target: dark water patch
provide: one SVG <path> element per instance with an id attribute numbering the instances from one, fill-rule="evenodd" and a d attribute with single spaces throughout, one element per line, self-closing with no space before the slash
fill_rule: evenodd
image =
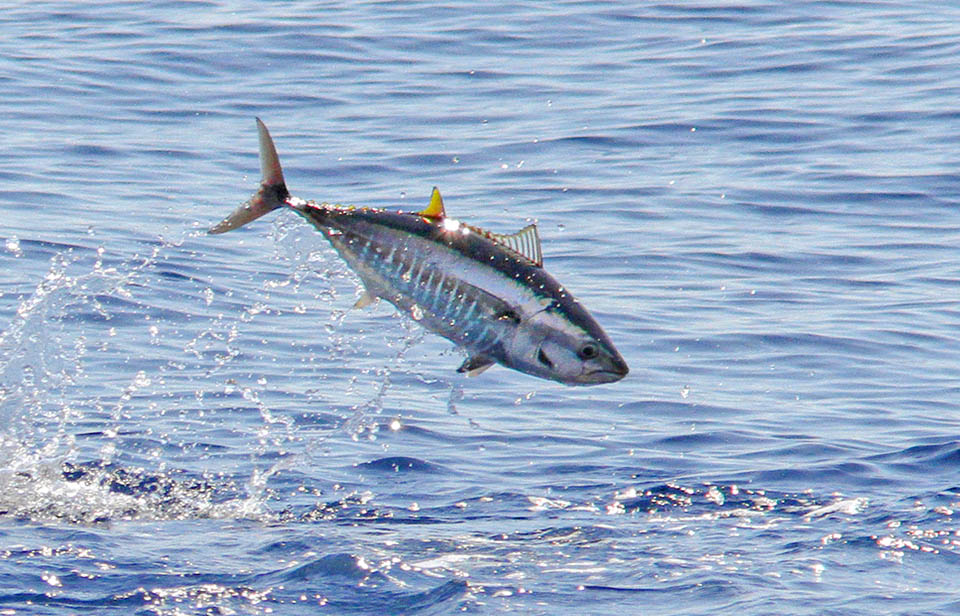
<path id="1" fill-rule="evenodd" d="M 756 213 L 775 218 L 784 218 L 808 216 L 814 215 L 820 217 L 827 217 L 839 214 L 839 212 L 835 212 L 825 211 L 821 208 L 816 208 L 808 206 L 792 205 L 785 205 L 779 204 L 775 201 L 763 202 L 758 202 L 747 200 L 741 198 L 736 201 L 737 206 L 751 211 Z M 786 203 L 804 199 L 798 199 L 795 195 L 791 195 Z"/>
<path id="2" fill-rule="evenodd" d="M 316 547 L 310 542 L 300 539 L 287 539 L 289 540 L 272 541 L 263 545 L 255 551 L 258 554 L 262 554 L 269 557 L 284 556 L 295 553 L 308 553 Z"/>
<path id="3" fill-rule="evenodd" d="M 200 312 L 181 309 L 183 305 L 173 301 L 171 306 L 165 307 L 159 305 L 155 302 L 151 304 L 146 304 L 142 301 L 109 295 L 96 294 L 84 297 L 82 303 L 90 303 L 91 310 L 77 310 L 65 311 L 60 318 L 64 323 L 109 323 L 116 327 L 136 324 L 142 322 L 143 315 L 147 314 L 159 321 L 175 321 L 187 316 L 204 316 Z"/>
<path id="4" fill-rule="evenodd" d="M 834 336 L 809 332 L 777 333 L 732 332 L 724 334 L 690 340 L 677 340 L 675 344 L 682 344 L 688 350 L 695 350 L 699 353 L 726 353 L 733 345 L 746 352 L 764 351 L 762 353 L 817 353 L 829 355 L 844 354 L 873 357 L 881 357 L 895 350 L 910 350 L 900 345 L 884 343 L 848 336 Z"/>
<path id="5" fill-rule="evenodd" d="M 160 277 L 174 281 L 184 281 L 202 284 L 207 284 L 208 282 L 207 277 L 202 278 L 180 271 L 161 268 L 157 268 L 156 272 Z"/>
<path id="6" fill-rule="evenodd" d="M 606 585 L 582 585 L 585 590 L 604 592 L 608 593 L 667 594 L 671 596 L 684 595 L 707 595 L 719 592 L 725 592 L 731 587 L 731 583 L 720 580 L 709 581 L 686 584 L 661 585 L 644 587 L 633 587 Z M 675 607 L 670 612 L 676 614 L 698 613 L 696 608 Z"/>
<path id="7" fill-rule="evenodd" d="M 656 400 L 637 400 L 623 403 L 619 405 L 619 410 L 629 416 L 662 416 L 674 418 L 686 418 L 705 417 L 720 418 L 726 416 L 733 416 L 740 413 L 740 409 L 733 407 L 726 407 L 696 402 L 685 403 Z"/>
<path id="8" fill-rule="evenodd" d="M 771 445 L 770 441 L 760 442 L 765 447 L 738 454 L 745 459 L 760 459 L 773 461 L 780 460 L 804 460 L 810 462 L 835 459 L 849 455 L 854 448 L 848 444 L 843 446 L 825 442 L 821 439 L 811 436 L 802 436 L 798 435 L 790 436 L 785 435 L 780 438 L 800 439 L 804 441 L 778 445 Z"/>
<path id="9" fill-rule="evenodd" d="M 599 134 L 593 134 L 541 139 L 538 143 L 544 148 L 550 148 L 554 146 L 582 148 L 587 148 L 607 150 L 630 149 L 640 147 L 644 143 L 635 139 Z"/>
<path id="10" fill-rule="evenodd" d="M 353 598 L 344 600 L 332 599 L 328 603 L 345 613 L 368 614 L 372 612 L 380 612 L 387 613 L 397 610 L 411 614 L 439 615 L 449 613 L 457 607 L 453 602 L 464 597 L 469 591 L 469 587 L 466 581 L 458 580 L 449 580 L 429 590 L 418 592 L 386 592 L 370 597 L 366 597 L 360 605 Z"/>
<path id="11" fill-rule="evenodd" d="M 729 430 L 700 430 L 695 433 L 679 435 L 673 435 L 656 439 L 650 443 L 649 447 L 661 448 L 673 451 L 700 451 L 706 448 L 724 448 L 735 443 L 740 450 L 748 450 L 751 445 L 764 447 L 769 446 L 769 438 L 755 432 Z M 742 454 L 749 457 L 750 453 Z"/>
<path id="12" fill-rule="evenodd" d="M 600 474 L 609 471 L 609 467 L 605 466 L 580 463 L 568 463 L 570 464 L 538 465 L 538 471 L 559 478 L 571 475 L 577 475 L 588 476 L 592 474 Z"/>
<path id="13" fill-rule="evenodd" d="M 279 583 L 313 579 L 344 578 L 356 583 L 375 584 L 382 583 L 386 580 L 380 572 L 371 572 L 370 567 L 365 567 L 360 559 L 350 554 L 341 553 L 326 555 L 294 568 L 266 575 L 269 580 Z"/>
<path id="14" fill-rule="evenodd" d="M 768 485 L 805 486 L 827 485 L 860 486 L 864 489 L 869 487 L 875 489 L 881 486 L 894 484 L 892 480 L 878 473 L 876 465 L 857 462 L 848 462 L 844 463 L 833 463 L 817 464 L 804 468 L 792 467 L 765 470 L 755 473 L 753 477 L 756 483 Z"/>
<path id="15" fill-rule="evenodd" d="M 393 456 L 374 460 L 357 465 L 359 468 L 377 471 L 396 473 L 439 473 L 444 474 L 449 472 L 441 466 L 416 458 L 401 456 Z"/>
<path id="16" fill-rule="evenodd" d="M 698 258 L 723 262 L 727 268 L 737 267 L 748 271 L 766 269 L 788 269 L 806 272 L 816 271 L 821 268 L 839 269 L 862 268 L 876 268 L 879 261 L 876 257 L 846 253 L 842 254 L 826 252 L 786 253 L 781 252 L 777 253 L 750 251 L 733 253 L 729 252 L 697 252 L 687 253 L 686 258 Z"/>
<path id="17" fill-rule="evenodd" d="M 954 441 L 946 441 L 939 443 L 913 446 L 897 451 L 876 455 L 869 458 L 872 463 L 881 464 L 900 473 L 905 473 L 918 476 L 930 473 L 940 475 L 960 468 L 960 442 Z"/>
<path id="18" fill-rule="evenodd" d="M 75 144 L 66 149 L 72 155 L 78 156 L 82 158 L 116 158 L 127 154 L 122 150 L 98 144 Z"/>
<path id="19" fill-rule="evenodd" d="M 769 112 L 769 118 L 763 118 L 764 112 L 760 110 L 752 110 L 741 116 L 704 119 L 696 122 L 697 134 L 709 139 L 715 136 L 722 136 L 732 140 L 751 143 L 788 144 L 811 144 L 821 142 L 825 131 L 833 129 L 821 122 L 800 119 L 788 120 L 778 118 L 779 113 Z"/>
<path id="20" fill-rule="evenodd" d="M 135 596 L 119 597 L 112 594 L 103 595 L 95 598 L 86 598 L 72 597 L 63 593 L 53 595 L 49 593 L 15 592 L 11 593 L 0 594 L 0 604 L 21 606 L 28 605 L 41 605 L 47 608 L 59 608 L 67 610 L 83 609 L 81 610 L 98 609 L 105 611 L 100 613 L 111 613 L 112 609 L 123 610 L 144 606 L 144 601 L 140 598 Z M 47 583 L 38 576 L 34 583 L 39 587 Z"/>

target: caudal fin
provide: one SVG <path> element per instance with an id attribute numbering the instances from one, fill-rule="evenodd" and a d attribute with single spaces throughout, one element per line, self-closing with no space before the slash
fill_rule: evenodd
<path id="1" fill-rule="evenodd" d="M 240 227 L 282 206 L 290 196 L 284 181 L 282 170 L 274 143 L 266 127 L 258 117 L 256 120 L 259 137 L 259 156 L 262 176 L 261 185 L 257 192 L 246 202 L 240 206 L 230 215 L 207 232 L 210 234 L 220 234 Z"/>

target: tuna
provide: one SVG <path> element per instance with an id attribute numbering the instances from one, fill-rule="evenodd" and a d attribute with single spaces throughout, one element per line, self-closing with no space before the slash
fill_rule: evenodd
<path id="1" fill-rule="evenodd" d="M 582 304 L 543 268 L 541 246 L 536 226 L 531 224 L 513 234 L 494 234 L 447 216 L 440 193 L 435 187 L 427 208 L 418 212 L 403 212 L 305 201 L 289 194 L 272 138 L 263 122 L 257 119 L 262 177 L 259 190 L 227 218 L 209 230 L 210 235 L 234 230 L 278 208 L 290 208 L 320 230 L 363 283 L 364 291 L 356 305 L 360 308 L 382 298 L 429 330 L 459 345 L 468 355 L 457 371 L 475 376 L 496 363 L 527 374 L 571 385 L 585 385 L 615 382 L 627 375 L 628 367 L 608 336 Z"/>

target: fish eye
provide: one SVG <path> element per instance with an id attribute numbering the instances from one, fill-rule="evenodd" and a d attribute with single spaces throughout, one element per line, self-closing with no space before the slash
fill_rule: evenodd
<path id="1" fill-rule="evenodd" d="M 588 343 L 583 345 L 578 352 L 578 355 L 581 359 L 586 360 L 592 359 L 598 356 L 599 352 L 599 349 L 597 345 L 593 343 Z"/>

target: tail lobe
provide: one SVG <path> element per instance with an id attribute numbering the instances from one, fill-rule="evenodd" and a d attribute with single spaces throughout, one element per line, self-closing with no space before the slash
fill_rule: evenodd
<path id="1" fill-rule="evenodd" d="M 261 185 L 257 192 L 246 202 L 240 206 L 226 218 L 209 230 L 207 234 L 220 234 L 240 227 L 282 206 L 290 196 L 285 183 L 281 167 L 274 143 L 265 125 L 260 119 L 256 117 L 259 139 L 259 156 L 262 176 Z"/>

